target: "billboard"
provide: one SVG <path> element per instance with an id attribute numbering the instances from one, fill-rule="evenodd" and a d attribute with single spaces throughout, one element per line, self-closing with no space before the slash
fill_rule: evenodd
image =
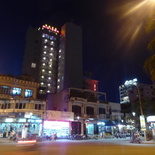
<path id="1" fill-rule="evenodd" d="M 144 115 L 140 115 L 140 121 L 141 131 L 146 131 L 146 126 L 145 119 Z"/>

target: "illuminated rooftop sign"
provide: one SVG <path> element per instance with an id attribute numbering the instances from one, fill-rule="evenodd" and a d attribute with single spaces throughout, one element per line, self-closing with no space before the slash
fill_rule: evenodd
<path id="1" fill-rule="evenodd" d="M 136 85 L 137 83 L 137 79 L 135 77 L 135 79 L 127 81 L 125 81 L 124 85 Z"/>
<path id="2" fill-rule="evenodd" d="M 60 33 L 59 32 L 57 29 L 57 28 L 52 27 L 49 25 L 46 24 L 42 26 L 42 29 L 46 29 L 56 33 Z"/>

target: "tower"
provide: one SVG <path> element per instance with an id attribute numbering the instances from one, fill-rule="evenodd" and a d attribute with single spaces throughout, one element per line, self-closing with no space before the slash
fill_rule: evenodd
<path id="1" fill-rule="evenodd" d="M 30 27 L 27 32 L 26 39 L 26 45 L 24 58 L 23 69 L 23 74 L 26 74 L 32 76 L 36 82 L 39 82 L 40 86 L 39 94 L 43 94 L 50 93 L 54 93 L 56 92 L 57 80 L 57 64 L 58 50 L 59 36 L 59 32 L 56 28 L 46 25 L 42 25 L 42 27 L 38 28 L 36 28 Z"/>
<path id="2" fill-rule="evenodd" d="M 27 32 L 26 39 L 26 43 L 24 59 L 23 68 L 23 74 L 29 75 L 33 77 L 35 81 L 40 83 L 39 94 L 43 94 L 52 93 L 52 94 L 57 93 L 70 87 L 78 88 L 82 88 L 83 81 L 82 64 L 82 29 L 81 27 L 71 23 L 65 23 L 61 29 L 61 34 L 59 34 L 59 31 L 55 28 L 48 25 L 43 25 L 39 28 L 34 28 L 30 27 Z"/>
<path id="3" fill-rule="evenodd" d="M 62 26 L 61 31 L 61 33 L 59 49 L 58 69 L 58 73 L 57 90 L 59 92 L 62 90 L 72 87 L 77 88 L 82 88 L 83 81 L 82 62 L 82 28 L 72 23 L 66 23 Z"/>

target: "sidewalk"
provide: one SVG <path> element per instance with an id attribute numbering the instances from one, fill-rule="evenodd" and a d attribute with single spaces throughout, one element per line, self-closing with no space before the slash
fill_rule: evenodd
<path id="1" fill-rule="evenodd" d="M 106 138 L 108 139 L 102 139 L 103 140 L 116 140 L 130 142 L 130 138 L 128 137 L 126 138 L 118 138 L 120 139 L 112 138 L 108 138 L 110 139 Z M 155 140 L 147 141 L 143 138 L 145 137 L 142 137 L 141 140 L 142 140 L 142 144 L 155 144 Z M 15 143 L 17 143 L 12 141 L 10 142 L 9 139 L 9 138 L 0 138 L 0 145 L 2 143 L 11 143 L 11 142 Z M 63 139 L 64 140 L 59 139 L 58 141 L 71 141 L 73 140 Z M 47 141 L 37 141 L 40 142 L 49 142 Z M 84 141 L 86 140 L 82 140 L 80 141 Z M 102 140 L 100 139 L 98 139 L 98 140 Z M 77 141 L 79 142 L 78 139 Z M 95 141 L 97 141 L 96 139 Z"/>
<path id="2" fill-rule="evenodd" d="M 0 138 L 0 143 L 9 143 L 9 138 Z"/>

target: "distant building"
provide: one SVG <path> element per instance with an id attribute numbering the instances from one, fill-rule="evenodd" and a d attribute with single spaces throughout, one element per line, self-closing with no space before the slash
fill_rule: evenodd
<path id="1" fill-rule="evenodd" d="M 119 86 L 120 102 L 122 104 L 132 103 L 133 102 L 139 100 L 139 96 L 141 100 L 146 99 L 146 98 L 150 100 L 155 100 L 155 85 L 150 85 L 146 84 L 138 83 L 137 79 L 133 79 L 133 80 L 126 81 L 123 85 Z"/>
<path id="2" fill-rule="evenodd" d="M 137 79 L 133 79 L 133 80 L 126 81 L 123 85 L 119 86 L 120 103 L 122 104 L 125 104 L 130 102 L 129 96 L 129 92 L 134 89 L 132 88 L 137 86 L 134 85 L 137 85 Z"/>
<path id="3" fill-rule="evenodd" d="M 84 89 L 88 89 L 94 91 L 98 91 L 98 82 L 100 81 L 89 79 L 84 78 L 83 87 Z"/>

